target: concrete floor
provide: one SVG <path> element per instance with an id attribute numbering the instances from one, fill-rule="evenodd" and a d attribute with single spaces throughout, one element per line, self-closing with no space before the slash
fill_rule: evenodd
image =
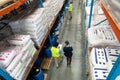
<path id="1" fill-rule="evenodd" d="M 81 13 L 80 8 L 81 10 L 79 2 L 81 0 L 73 0 L 73 17 L 71 21 L 70 22 L 67 15 L 65 19 L 66 20 L 64 20 L 62 29 L 60 35 L 60 40 L 59 40 L 63 45 L 64 47 L 64 41 L 69 40 L 71 45 L 72 45 L 74 50 L 73 53 L 74 53 L 73 55 L 71 67 L 67 67 L 67 65 L 65 57 L 65 55 L 63 61 L 61 65 L 58 69 L 55 66 L 53 61 L 53 65 L 52 63 L 51 68 L 49 72 L 48 71 L 48 76 L 47 80 L 87 80 L 86 73 L 85 58 L 84 54 L 85 46 L 85 27 L 81 26 Z M 68 13 L 67 14 L 68 16 Z"/>

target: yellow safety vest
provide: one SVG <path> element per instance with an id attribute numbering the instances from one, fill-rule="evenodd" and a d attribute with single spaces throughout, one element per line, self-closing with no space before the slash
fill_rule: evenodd
<path id="1" fill-rule="evenodd" d="M 72 13 L 72 6 L 73 8 L 72 4 L 69 4 L 68 11 L 71 11 Z"/>
<path id="2" fill-rule="evenodd" d="M 55 47 L 53 47 L 51 48 L 52 56 L 53 57 L 57 58 L 60 57 L 59 49 Z"/>

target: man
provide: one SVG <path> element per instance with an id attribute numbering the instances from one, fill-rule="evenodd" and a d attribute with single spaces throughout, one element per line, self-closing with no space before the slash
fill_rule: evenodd
<path id="1" fill-rule="evenodd" d="M 68 10 L 70 17 L 69 21 L 70 20 L 72 19 L 72 12 L 73 6 L 71 1 L 68 7 Z"/>
<path id="2" fill-rule="evenodd" d="M 51 49 L 53 59 L 54 57 L 56 67 L 58 68 L 59 66 L 59 64 L 58 64 L 61 60 L 62 62 L 63 57 L 61 56 L 60 51 L 58 47 L 58 43 L 56 43 Z"/>

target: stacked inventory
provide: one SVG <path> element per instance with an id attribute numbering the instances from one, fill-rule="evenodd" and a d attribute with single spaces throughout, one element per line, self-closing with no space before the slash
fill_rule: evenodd
<path id="1" fill-rule="evenodd" d="M 90 66 L 91 80 L 99 80 L 97 79 L 102 80 L 104 80 L 102 79 L 106 80 L 108 76 L 108 75 L 110 72 L 112 68 L 115 63 L 116 59 L 117 59 L 119 54 L 120 54 L 120 48 L 112 48 L 108 47 L 110 48 L 92 48 L 92 50 L 90 54 L 89 60 Z"/>
<path id="2" fill-rule="evenodd" d="M 26 13 L 26 16 L 19 16 L 19 17 L 16 21 L 16 19 L 11 21 L 10 24 L 14 33 L 17 33 L 26 34 L 30 35 L 32 39 L 35 43 L 36 46 L 39 46 L 43 39 L 45 34 L 46 34 L 47 30 L 45 25 L 44 27 L 43 21 L 44 23 L 44 15 L 41 14 L 44 14 L 44 9 L 43 8 L 39 8 L 37 9 L 32 13 L 30 12 Z"/>
<path id="3" fill-rule="evenodd" d="M 44 37 L 48 30 L 48 27 L 50 27 L 50 25 L 52 22 L 54 18 L 60 10 L 63 4 L 63 0 L 61 1 L 54 0 L 51 2 L 52 1 L 47 1 L 44 3 L 45 7 L 43 8 L 37 8 L 37 9 L 33 11 L 33 10 L 27 12 L 26 15 L 20 15 L 18 19 L 18 16 L 16 19 L 12 20 L 11 19 L 10 26 L 11 26 L 14 33 L 17 33 L 26 34 L 30 35 L 32 39 L 35 43 L 36 46 L 39 46 L 43 40 Z"/>
<path id="4" fill-rule="evenodd" d="M 24 11 L 21 13 L 17 15 L 11 19 L 10 18 L 9 24 L 11 28 L 14 35 L 10 35 L 13 33 L 8 34 L 4 36 L 3 36 L 1 32 L 0 35 L 1 37 L 2 36 L 6 39 L 2 40 L 4 39 L 0 37 L 1 42 L 0 40 L 0 65 L 1 69 L 0 70 L 3 70 L 3 73 L 7 74 L 14 79 L 18 80 L 22 80 L 27 78 L 29 74 L 30 70 L 34 64 L 35 61 L 38 56 L 41 49 L 37 50 L 39 51 L 36 50 L 35 46 L 43 46 L 43 44 L 48 36 L 49 33 L 51 29 L 53 24 L 54 24 L 55 17 L 57 17 L 59 12 L 63 6 L 64 0 L 47 0 L 43 3 L 44 7 L 45 8 L 37 8 L 37 7 L 33 9 L 33 8 L 31 9 L 29 8 Z M 21 3 L 28 1 L 26 0 L 22 1 L 16 0 L 20 3 L 16 3 L 16 7 L 15 5 L 12 6 L 15 6 L 11 8 L 12 11 L 12 8 L 17 7 L 21 5 L 23 4 Z M 7 79 L 6 77 L 10 77 L 8 76 L 4 76 L 4 74 L 2 76 Z M 4 37 L 8 37 L 6 38 Z M 37 51 L 37 53 L 35 52 Z"/>
<path id="5" fill-rule="evenodd" d="M 60 0 L 50 0 L 52 1 L 48 0 L 44 3 L 43 3 L 45 10 L 45 11 L 47 14 L 45 18 L 47 18 L 46 21 L 47 25 L 48 23 L 50 28 L 51 21 L 53 21 L 54 17 L 57 16 L 58 13 L 61 9 L 63 5 L 64 0 L 58 1 Z"/>
<path id="6" fill-rule="evenodd" d="M 20 80 L 25 76 L 23 75 L 27 72 L 24 72 L 28 69 L 27 68 L 36 52 L 36 48 L 35 48 L 33 43 L 32 40 L 31 40 L 29 35 L 13 35 L 9 37 L 2 42 L 1 43 L 0 47 L 3 47 L 0 50 L 0 67 L 6 70 L 14 79 Z M 5 43 L 8 42 L 7 44 Z M 4 47 L 3 45 L 4 43 Z"/>
<path id="7" fill-rule="evenodd" d="M 98 46 L 96 47 L 100 46 L 98 47 L 104 47 L 109 46 L 118 45 L 119 43 L 116 36 L 115 35 L 113 31 L 110 27 L 111 26 L 105 25 L 101 25 L 103 26 L 92 27 L 88 29 L 88 38 L 89 46 L 93 47 L 94 46 Z"/>
<path id="8" fill-rule="evenodd" d="M 88 36 L 87 34 L 88 40 L 89 56 L 90 72 L 91 75 L 90 79 L 93 80 L 106 80 L 117 59 L 119 54 L 120 54 L 120 44 L 118 38 L 115 33 L 111 27 L 111 25 L 109 25 L 109 23 L 107 19 L 102 10 L 101 6 L 99 5 L 100 3 L 101 2 L 96 0 L 94 3 L 93 9 L 92 10 L 92 14 L 90 11 L 91 7 L 92 6 L 87 6 L 86 9 L 86 13 L 87 17 L 86 15 L 87 20 L 86 21 L 88 22 L 86 22 L 88 26 L 90 26 L 92 27 L 88 29 Z M 92 16 L 91 20 L 91 24 L 89 20 L 90 16 Z M 106 2 L 105 0 L 102 2 Z M 111 1 L 113 0 L 109 0 Z M 89 14 L 91 13 L 91 15 Z"/>

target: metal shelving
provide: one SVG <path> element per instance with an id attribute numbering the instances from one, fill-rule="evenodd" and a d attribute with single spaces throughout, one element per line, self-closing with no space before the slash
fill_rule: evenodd
<path id="1" fill-rule="evenodd" d="M 37 51 L 34 56 L 32 60 L 29 64 L 26 71 L 25 72 L 24 77 L 23 75 L 23 80 L 27 80 L 27 78 L 34 64 L 37 59 L 39 54 L 42 49 L 42 47 L 43 47 L 46 40 L 48 36 L 49 35 L 52 28 L 57 18 L 59 13 L 60 13 L 61 9 L 60 9 L 54 17 L 52 21 L 51 22 L 50 27 L 49 25 L 48 30 L 45 36 L 44 37 L 44 38 L 41 44 L 39 44 L 41 45 L 37 47 Z M 0 17 L 3 16 L 16 8 L 17 8 L 29 0 L 17 0 L 17 1 L 10 5 L 0 10 Z M 0 75 L 2 76 L 7 80 L 13 80 L 13 79 L 7 72 L 0 68 Z M 40 0 L 40 7 L 44 7 L 43 6 L 41 1 L 43 0 Z"/>
<path id="2" fill-rule="evenodd" d="M 101 2 L 100 3 L 100 7 L 101 7 L 103 11 L 105 16 L 107 17 L 105 18 L 108 18 L 103 21 L 107 20 L 108 20 L 108 21 L 111 26 L 111 27 L 115 34 L 119 42 L 120 42 L 120 25 L 118 20 L 117 22 L 116 16 L 112 13 L 115 13 L 115 11 L 110 4 L 109 6 L 104 3 L 104 1 L 106 1 L 106 3 L 108 3 L 107 0 L 96 0 L 97 1 Z M 120 63 L 119 65 L 120 59 L 120 55 L 119 55 L 117 60 L 116 61 L 109 74 L 106 80 L 115 80 L 118 75 L 119 77 L 120 73 Z M 91 13 L 90 17 L 92 17 L 92 7 L 94 3 L 94 0 L 91 0 L 91 6 L 92 4 L 90 12 Z M 91 18 L 89 18 L 89 23 L 88 28 L 90 28 L 91 20 Z M 90 75 L 90 80 L 94 80 L 91 78 L 93 76 Z M 87 48 L 89 49 L 91 47 L 88 46 Z M 90 62 L 89 63 L 90 68 L 91 67 Z M 87 50 L 90 52 L 91 52 L 91 50 Z M 112 9 L 114 10 L 110 10 L 110 8 Z M 85 1 L 88 2 L 88 0 Z M 111 0 L 110 0 L 111 2 L 113 1 Z M 118 12 L 119 14 L 119 9 Z M 87 60 L 89 61 L 89 59 Z M 87 6 L 87 3 L 86 4 Z"/>
<path id="3" fill-rule="evenodd" d="M 120 25 L 115 21 L 115 17 L 113 15 L 109 10 L 104 4 L 104 2 L 103 4 L 101 0 L 101 7 L 104 13 L 107 18 L 107 19 L 109 22 L 109 23 L 111 26 L 119 41 L 120 43 Z"/>
<path id="4" fill-rule="evenodd" d="M 10 5 L 2 9 L 0 9 L 0 17 L 8 13 L 16 8 L 20 6 L 29 0 L 19 0 L 17 1 L 16 1 Z"/>
<path id="5" fill-rule="evenodd" d="M 105 4 L 101 1 L 101 7 L 104 13 L 107 18 L 107 19 L 109 22 L 111 26 L 119 41 L 120 43 L 120 26 L 117 22 L 115 17 Z M 120 73 L 119 70 L 120 72 L 120 63 L 119 65 L 120 60 L 120 56 L 119 54 L 118 58 L 115 63 L 109 74 L 107 78 L 107 80 L 115 80 L 118 75 L 119 77 Z"/>

